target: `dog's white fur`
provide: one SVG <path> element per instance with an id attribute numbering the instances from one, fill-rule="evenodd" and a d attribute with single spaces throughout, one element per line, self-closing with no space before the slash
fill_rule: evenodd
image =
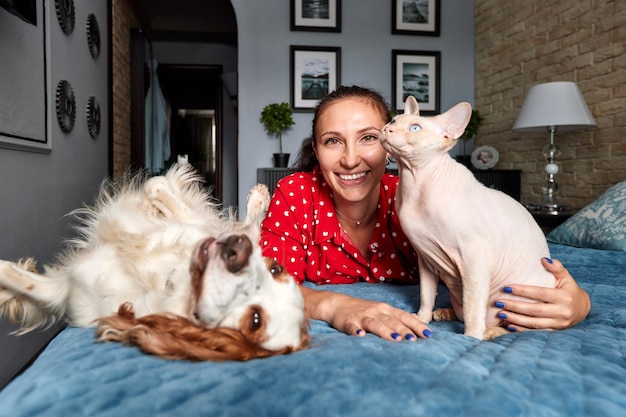
<path id="1" fill-rule="evenodd" d="M 420 287 L 420 308 L 416 316 L 427 323 L 433 318 L 433 310 L 439 278 L 445 282 L 450 291 L 452 305 L 457 317 L 465 322 L 465 334 L 480 339 L 489 339 L 507 332 L 500 326 L 505 324 L 496 315 L 495 300 L 516 297 L 502 292 L 504 285 L 517 283 L 548 287 L 555 287 L 555 277 L 541 266 L 540 258 L 550 256 L 544 235 L 528 211 L 514 199 L 499 191 L 488 188 L 478 182 L 470 171 L 450 157 L 448 152 L 463 133 L 471 114 L 471 106 L 467 103 L 460 103 L 445 113 L 434 117 L 420 117 L 417 101 L 411 95 L 406 99 L 404 112 L 383 128 L 381 141 L 385 149 L 394 156 L 398 164 L 400 181 L 397 198 L 397 209 L 402 227 L 419 255 Z M 444 314 L 434 319 L 453 318 Z"/>
<path id="2" fill-rule="evenodd" d="M 248 216 L 245 222 L 237 222 L 233 213 L 221 211 L 199 184 L 199 178 L 190 165 L 175 166 L 162 176 L 127 176 L 120 182 L 105 181 L 94 206 L 76 210 L 78 237 L 72 240 L 55 265 L 45 267 L 43 274 L 36 273 L 32 258 L 18 262 L 0 261 L 0 313 L 21 324 L 21 332 L 26 332 L 56 320 L 63 320 L 73 326 L 88 327 L 120 310 L 135 324 L 135 318 L 158 313 L 170 318 L 181 317 L 200 329 L 229 328 L 241 332 L 247 341 L 271 351 L 290 351 L 303 348 L 308 341 L 301 291 L 293 279 L 275 263 L 263 258 L 258 244 L 259 226 L 269 203 L 268 188 L 259 185 L 252 189 L 248 198 Z M 124 340 L 123 332 L 133 323 L 114 324 L 104 321 L 98 334 L 105 339 Z"/>

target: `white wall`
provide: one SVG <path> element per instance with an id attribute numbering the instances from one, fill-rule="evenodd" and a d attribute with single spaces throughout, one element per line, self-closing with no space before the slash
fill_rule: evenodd
<path id="1" fill-rule="evenodd" d="M 109 136 L 108 119 L 108 66 L 109 38 L 107 1 L 75 0 L 76 19 L 74 31 L 68 36 L 62 32 L 56 18 L 54 0 L 39 0 L 37 4 L 39 18 L 37 27 L 45 28 L 47 43 L 46 59 L 48 76 L 47 91 L 40 91 L 38 99 L 47 104 L 47 127 L 52 146 L 50 153 L 38 153 L 0 148 L 0 255 L 0 259 L 15 260 L 21 257 L 34 256 L 41 264 L 50 262 L 61 248 L 63 238 L 71 233 L 65 214 L 91 200 L 97 191 L 100 183 L 108 174 L 108 146 Z M 0 322 L 0 388 L 10 375 L 19 369 L 22 361 L 37 351 L 49 335 L 36 333 L 20 337 L 7 335 L 14 328 L 5 321 Z M 75 126 L 72 132 L 66 135 L 60 130 L 55 113 L 55 91 L 57 82 L 62 79 L 70 80 L 77 102 Z M 97 139 L 92 139 L 88 132 L 85 114 L 87 98 L 94 94 L 99 100 L 102 112 L 100 133 Z M 95 60 L 89 54 L 85 26 L 88 13 L 95 13 L 99 22 L 101 45 L 101 55 Z M 13 100 L 20 98 L 20 91 L 4 91 L 0 92 L 0 100 Z M 5 49 L 0 49 L 0 60 L 6 62 L 21 58 L 21 54 L 12 55 Z M 19 19 L 0 9 L 1 19 Z M 20 39 L 19 27 L 25 27 L 23 22 L 13 34 Z"/>
<path id="2" fill-rule="evenodd" d="M 341 33 L 291 32 L 289 2 L 282 0 L 231 0 L 236 13 L 238 29 L 239 121 L 239 209 L 244 212 L 247 192 L 256 182 L 256 168 L 272 166 L 272 154 L 278 151 L 278 141 L 267 134 L 258 119 L 263 106 L 271 102 L 290 101 L 289 71 L 290 61 L 289 45 L 322 46 L 341 46 L 341 84 L 346 85 L 356 84 L 376 89 L 391 102 L 391 49 L 441 51 L 441 111 L 446 110 L 461 100 L 474 103 L 474 2 L 470 0 L 443 0 L 441 14 L 441 37 L 391 35 L 391 2 L 378 0 L 343 0 Z M 302 140 L 310 135 L 312 113 L 295 113 L 294 117 L 295 125 L 283 135 L 284 151 L 292 154 L 292 162 Z"/>

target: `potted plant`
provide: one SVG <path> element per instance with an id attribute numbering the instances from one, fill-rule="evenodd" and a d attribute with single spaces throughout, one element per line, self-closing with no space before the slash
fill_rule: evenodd
<path id="1" fill-rule="evenodd" d="M 290 127 L 295 124 L 292 117 L 292 109 L 287 103 L 283 102 L 281 103 L 274 103 L 266 105 L 262 110 L 260 120 L 268 133 L 278 136 L 280 145 L 279 149 L 279 153 L 273 153 L 275 167 L 287 167 L 290 154 L 286 153 L 283 153 L 282 138 L 282 132 L 286 130 Z"/>
<path id="2" fill-rule="evenodd" d="M 476 136 L 478 130 L 482 123 L 483 119 L 478 110 L 472 110 L 472 114 L 463 134 L 460 138 L 462 145 L 462 154 L 456 156 L 456 160 L 471 169 L 471 155 L 466 155 L 466 145 L 467 141 L 468 141 Z"/>

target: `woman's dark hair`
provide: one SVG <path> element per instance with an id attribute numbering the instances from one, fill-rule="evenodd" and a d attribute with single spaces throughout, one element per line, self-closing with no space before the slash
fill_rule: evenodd
<path id="1" fill-rule="evenodd" d="M 302 143 L 298 154 L 294 163 L 290 169 L 291 172 L 307 172 L 312 170 L 318 163 L 312 144 L 315 140 L 316 128 L 319 118 L 324 111 L 332 104 L 345 99 L 356 98 L 370 103 L 380 114 L 387 124 L 391 119 L 391 114 L 389 106 L 381 94 L 371 89 L 357 86 L 341 86 L 329 94 L 319 102 L 315 110 L 312 125 L 312 133 L 311 137 L 305 139 Z"/>

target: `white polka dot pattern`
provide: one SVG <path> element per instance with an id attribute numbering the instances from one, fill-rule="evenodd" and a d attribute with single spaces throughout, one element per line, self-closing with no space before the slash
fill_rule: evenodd
<path id="1" fill-rule="evenodd" d="M 395 212 L 395 195 L 397 187 L 397 177 L 385 175 L 382 181 L 377 223 L 369 246 L 373 255 L 370 262 L 343 236 L 341 227 L 335 215 L 331 191 L 316 167 L 314 172 L 292 174 L 280 180 L 273 195 L 266 219 L 262 222 L 261 244 L 265 255 L 274 257 L 280 264 L 281 262 L 300 284 L 306 279 L 319 284 L 337 284 L 361 281 L 374 282 L 386 282 L 395 281 L 410 282 L 418 279 L 417 256 L 400 227 L 398 217 Z"/>

